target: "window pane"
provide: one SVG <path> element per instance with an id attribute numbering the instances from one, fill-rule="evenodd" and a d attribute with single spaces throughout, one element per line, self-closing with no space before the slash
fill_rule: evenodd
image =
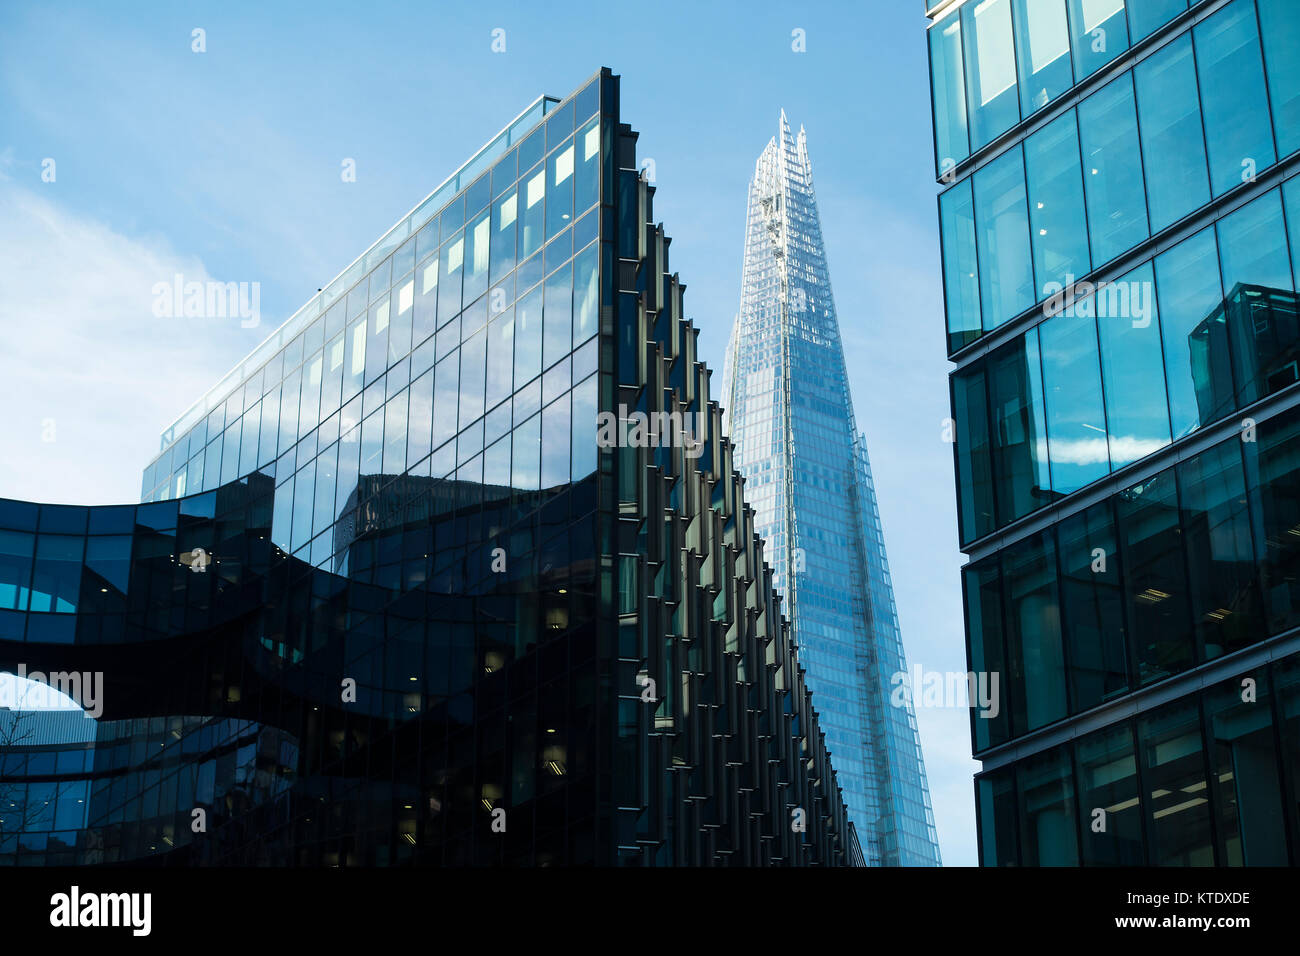
<path id="1" fill-rule="evenodd" d="M 1066 690 L 1058 592 L 1056 554 L 1052 536 L 1048 533 L 1036 535 L 1008 547 L 1002 554 L 1012 714 L 1011 720 L 1013 733 L 1020 735 L 1066 716 Z"/>
<path id="2" fill-rule="evenodd" d="M 1208 227 L 1155 259 L 1155 271 L 1160 321 L 1165 352 L 1166 375 L 1173 435 L 1178 438 L 1227 414 L 1233 406 L 1231 375 L 1227 352 L 1226 331 L 1221 312 L 1217 320 L 1213 318 L 1221 302 L 1218 261 L 1214 230 Z"/>
<path id="3" fill-rule="evenodd" d="M 1021 866 L 1078 866 L 1074 786 L 1068 749 L 1057 747 L 1017 763 L 1017 778 L 1021 816 Z"/>
<path id="4" fill-rule="evenodd" d="M 461 361 L 459 385 L 460 389 L 459 407 L 461 427 L 472 422 L 483 414 L 485 390 L 485 364 L 487 344 L 487 331 L 480 331 L 469 339 L 460 349 Z"/>
<path id="5" fill-rule="evenodd" d="M 930 30 L 929 36 L 936 145 L 936 167 L 941 174 L 967 157 L 969 153 L 963 72 L 963 57 L 961 43 L 961 22 L 959 16 L 950 16 L 945 23 Z"/>
<path id="6" fill-rule="evenodd" d="M 1137 720 L 1142 766 L 1150 864 L 1169 866 L 1211 866 L 1215 862 L 1211 837 L 1206 772 L 1198 707 L 1195 700 L 1169 704 Z"/>
<path id="7" fill-rule="evenodd" d="M 542 364 L 542 287 L 539 286 L 520 300 L 516 308 L 514 378 L 516 390 L 541 372 Z"/>
<path id="8" fill-rule="evenodd" d="M 571 422 L 570 401 L 568 394 L 547 406 L 542 413 L 542 443 L 541 488 L 554 488 L 568 483 L 570 476 L 570 452 Z"/>
<path id="9" fill-rule="evenodd" d="M 572 477 L 575 481 L 585 477 L 595 471 L 597 466 L 597 446 L 595 440 L 598 397 L 597 388 L 598 376 L 592 375 L 574 388 L 573 393 L 571 442 L 572 446 Z"/>
<path id="10" fill-rule="evenodd" d="M 559 149 L 551 153 L 547 160 L 548 185 L 547 208 L 547 226 L 546 233 L 548 239 L 556 235 L 571 223 L 573 210 L 573 179 L 575 159 L 575 147 L 573 141 L 569 140 Z"/>
<path id="11" fill-rule="evenodd" d="M 491 229 L 489 213 L 485 211 L 479 218 L 468 226 L 465 233 L 466 243 L 462 301 L 466 304 L 471 303 L 486 291 L 488 283 L 488 273 L 490 234 Z"/>
<path id="12" fill-rule="evenodd" d="M 1256 574 L 1255 555 L 1241 459 L 1241 443 L 1233 441 L 1215 446 L 1178 465 L 1179 488 L 1191 586 L 1191 610 L 1201 659 L 1212 659 L 1255 642 L 1264 636 L 1260 594 Z"/>
<path id="13" fill-rule="evenodd" d="M 1014 0 L 1015 31 L 1017 38 L 1022 115 L 1028 116 L 1071 87 L 1073 81 L 1070 53 L 1070 39 L 1065 0 Z"/>
<path id="14" fill-rule="evenodd" d="M 459 350 L 441 361 L 435 367 L 435 390 L 432 445 L 436 449 L 457 432 L 457 415 L 459 399 Z"/>
<path id="15" fill-rule="evenodd" d="M 963 545 L 995 529 L 995 519 L 987 402 L 984 367 L 982 363 L 952 375 L 952 386 L 956 432 L 955 436 L 956 470 L 958 475 L 960 536 Z"/>
<path id="16" fill-rule="evenodd" d="M 971 180 L 967 179 L 940 196 L 939 203 L 941 226 L 945 301 L 948 335 L 948 348 L 951 353 L 981 335 L 981 321 L 976 256 L 976 239 Z"/>
<path id="17" fill-rule="evenodd" d="M 1242 676 L 1255 679 L 1255 699 L 1243 703 L 1242 678 L 1221 682 L 1206 693 L 1211 774 L 1220 866 L 1284 866 L 1288 864 L 1286 832 L 1267 673 L 1261 668 Z"/>
<path id="18" fill-rule="evenodd" d="M 1110 502 L 1104 501 L 1063 521 L 1058 528 L 1061 571 L 1061 598 L 1070 666 L 1071 711 L 1076 713 L 1095 706 L 1125 692 L 1128 684 L 1120 563 Z"/>
<path id="19" fill-rule="evenodd" d="M 1152 230 L 1156 232 L 1200 207 L 1209 200 L 1209 187 L 1195 67 L 1190 36 L 1185 34 L 1136 65 L 1134 72 Z"/>
<path id="20" fill-rule="evenodd" d="M 544 166 L 539 166 L 521 180 L 522 220 L 522 230 L 519 257 L 525 259 L 542 246 L 543 241 L 546 182 L 546 171 Z"/>
<path id="21" fill-rule="evenodd" d="M 1090 75 L 1128 48 L 1128 36 L 1124 0 L 1069 0 L 1069 10 L 1071 23 L 1076 77 L 1081 80 Z"/>
<path id="22" fill-rule="evenodd" d="M 548 277 L 545 282 L 543 368 L 548 367 L 572 350 L 573 297 L 572 290 L 572 267 L 567 263 Z"/>
<path id="23" fill-rule="evenodd" d="M 1258 0 L 1258 12 L 1263 41 L 1263 50 L 1266 63 L 1274 125 L 1279 155 L 1285 157 L 1300 148 L 1300 5 L 1291 0 Z"/>
<path id="24" fill-rule="evenodd" d="M 1148 35 L 1178 14 L 1187 9 L 1187 0 L 1127 0 L 1127 5 L 1131 37 L 1135 43 Z"/>
<path id="25" fill-rule="evenodd" d="M 1280 191 L 1274 190 L 1221 220 L 1217 225 L 1224 287 L 1227 291 L 1222 307 L 1231 343 L 1238 408 L 1297 381 L 1296 358 L 1300 339 L 1286 233 L 1284 229 Z"/>
<path id="26" fill-rule="evenodd" d="M 1271 165 L 1275 159 L 1258 37 L 1254 3 L 1249 0 L 1236 1 L 1193 29 L 1208 149 L 1213 193 L 1217 196 L 1253 177 L 1255 171 Z"/>
<path id="27" fill-rule="evenodd" d="M 979 703 L 988 705 L 974 708 L 972 720 L 977 752 L 1004 742 L 1009 738 L 1009 709 L 1006 682 L 1007 675 L 1002 618 L 1001 580 L 997 557 L 967 567 L 964 572 L 967 632 L 970 663 L 978 681 L 977 690 L 985 696 Z M 997 674 L 997 684 L 992 683 Z"/>
<path id="28" fill-rule="evenodd" d="M 1096 268 L 1148 236 L 1146 208 L 1131 75 L 1126 73 L 1091 96 L 1078 107 L 1088 213 L 1091 234 L 1092 262 Z"/>
<path id="29" fill-rule="evenodd" d="M 1095 295 L 1106 405 L 1109 448 L 1112 468 L 1116 470 L 1169 444 L 1170 432 L 1159 323 L 1152 266 L 1148 262 Z"/>
<path id="30" fill-rule="evenodd" d="M 1026 192 L 1021 150 L 1014 149 L 974 174 L 974 187 L 980 270 L 980 289 L 985 331 L 994 328 L 1028 308 L 1037 300 L 1031 263 Z"/>
<path id="31" fill-rule="evenodd" d="M 1243 443 L 1249 487 L 1259 530 L 1256 546 L 1260 557 L 1259 567 L 1268 616 L 1267 632 L 1273 635 L 1300 623 L 1300 533 L 1300 474 L 1300 413 L 1293 410 L 1260 423 L 1255 443 Z"/>
<path id="32" fill-rule="evenodd" d="M 597 330 L 599 262 L 600 244 L 590 244 L 574 258 L 573 344 L 577 345 L 587 340 Z"/>
<path id="33" fill-rule="evenodd" d="M 1075 744 L 1075 753 L 1080 795 L 1079 817 L 1083 843 L 1081 856 L 1083 865 L 1137 866 L 1144 862 L 1142 831 L 1142 810 L 1131 724 L 1127 722 L 1087 735 Z M 1097 832 L 1093 826 L 1098 819 L 1104 820 L 1105 829 Z M 1105 814 L 1097 817 L 1098 809 Z"/>
<path id="34" fill-rule="evenodd" d="M 1016 66 L 1012 40 L 1011 7 L 1010 0 L 980 0 L 962 7 L 962 30 L 965 48 L 966 80 L 973 150 L 981 148 L 1017 122 L 1019 118 L 1016 86 Z"/>
<path id="35" fill-rule="evenodd" d="M 574 180 L 574 204 L 576 213 L 580 214 L 599 200 L 599 191 L 600 129 L 599 117 L 595 117 L 580 130 L 575 138 L 576 160 L 576 168 Z"/>
<path id="36" fill-rule="evenodd" d="M 1118 494 L 1116 502 L 1121 558 L 1125 576 L 1127 628 L 1133 650 L 1138 683 L 1145 684 L 1191 667 L 1194 658 L 1191 628 L 1186 602 L 1188 590 L 1173 469 L 1169 469 Z"/>
<path id="37" fill-rule="evenodd" d="M 25 610 L 27 606 L 34 548 L 34 535 L 10 531 L 0 531 L 0 609 L 12 609 Z"/>
<path id="38" fill-rule="evenodd" d="M 492 409 L 512 393 L 514 338 L 514 309 L 508 309 L 488 325 L 485 408 Z"/>
<path id="39" fill-rule="evenodd" d="M 460 312 L 464 260 L 465 256 L 465 241 L 462 233 L 456 233 L 454 238 L 443 246 L 440 253 L 439 277 L 437 284 L 439 290 L 438 313 L 438 323 L 439 327 Z"/>
<path id="40" fill-rule="evenodd" d="M 524 490 L 535 490 L 539 488 L 540 474 L 541 415 L 534 415 L 526 422 L 516 428 L 513 434 L 513 446 L 512 487 Z"/>
<path id="41" fill-rule="evenodd" d="M 1053 496 L 1048 464 L 1046 422 L 1037 329 L 1031 329 L 1020 339 L 998 350 L 989 359 L 989 386 L 992 427 L 993 468 L 998 526 L 1002 526 L 1050 502 Z"/>
<path id="42" fill-rule="evenodd" d="M 981 859 L 983 866 L 1015 866 L 1019 864 L 1019 851 L 1017 839 L 1019 815 L 1016 808 L 1014 767 L 981 775 L 977 781 Z"/>
<path id="43" fill-rule="evenodd" d="M 1078 308 L 1074 316 L 1063 312 L 1040 325 L 1044 387 L 1053 491 L 1060 495 L 1068 494 L 1109 473 L 1109 456 L 1101 387 L 1096 326 L 1090 302 L 1087 308 Z"/>
<path id="44" fill-rule="evenodd" d="M 1049 296 L 1090 271 L 1090 264 L 1077 131 L 1074 112 L 1072 110 L 1025 140 L 1024 147 L 1037 299 Z"/>

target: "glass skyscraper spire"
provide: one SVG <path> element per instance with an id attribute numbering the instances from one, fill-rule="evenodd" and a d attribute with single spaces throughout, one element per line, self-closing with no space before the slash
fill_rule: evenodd
<path id="1" fill-rule="evenodd" d="M 919 740 L 910 702 L 890 707 L 891 679 L 906 668 L 864 435 L 856 428 L 803 128 L 795 138 L 783 110 L 779 132 L 760 154 L 749 190 L 741 300 L 727 352 L 723 393 L 737 465 L 746 478 L 746 498 L 756 510 L 755 527 L 768 546 L 766 551 L 819 711 L 849 811 L 869 865 L 938 865 L 939 854 Z"/>

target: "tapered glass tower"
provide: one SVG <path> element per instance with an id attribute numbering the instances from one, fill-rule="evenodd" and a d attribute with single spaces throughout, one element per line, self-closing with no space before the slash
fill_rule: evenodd
<path id="1" fill-rule="evenodd" d="M 756 510 L 756 528 L 766 543 L 774 584 L 782 595 L 811 689 L 820 703 L 824 729 L 849 810 L 870 865 L 938 865 L 939 853 L 915 719 L 909 701 L 891 707 L 892 679 L 906 668 L 864 436 L 856 428 L 803 128 L 795 138 L 782 111 L 779 131 L 759 156 L 749 191 L 741 303 L 728 348 L 724 379 L 724 400 L 737 464 L 746 478 L 746 498 Z"/>

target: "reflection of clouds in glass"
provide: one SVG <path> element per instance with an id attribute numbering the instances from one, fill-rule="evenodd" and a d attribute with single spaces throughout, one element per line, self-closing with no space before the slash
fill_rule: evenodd
<path id="1" fill-rule="evenodd" d="M 1104 437 L 1068 440 L 1052 439 L 1051 444 L 1051 460 L 1058 464 L 1089 465 L 1114 461 L 1116 466 L 1142 458 L 1162 448 L 1170 442 L 1164 438 L 1140 438 L 1133 436 L 1111 436 L 1109 441 Z"/>

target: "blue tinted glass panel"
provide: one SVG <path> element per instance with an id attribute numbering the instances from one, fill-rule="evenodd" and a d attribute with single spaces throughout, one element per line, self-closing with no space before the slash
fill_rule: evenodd
<path id="1" fill-rule="evenodd" d="M 1300 148 L 1300 4 L 1292 0 L 1258 0 L 1258 12 L 1263 41 L 1263 51 L 1266 64 L 1274 126 L 1279 156 L 1286 156 Z"/>
<path id="2" fill-rule="evenodd" d="M 1065 0 L 1013 0 L 1022 114 L 1028 116 L 1071 87 L 1073 80 L 1070 51 L 1070 36 Z"/>
<path id="3" fill-rule="evenodd" d="M 1128 48 L 1128 34 L 1124 0 L 1069 0 L 1069 10 L 1072 33 L 1076 77 L 1081 80 L 1108 63 Z"/>
<path id="4" fill-rule="evenodd" d="M 980 270 L 980 285 L 984 327 L 986 331 L 1010 319 L 1032 305 L 1036 299 L 1031 259 L 1024 173 L 1021 150 L 1013 149 L 976 173 L 974 177 L 974 194 Z"/>
<path id="5" fill-rule="evenodd" d="M 1235 1 L 1193 29 L 1213 192 L 1217 196 L 1253 177 L 1255 171 L 1271 165 L 1275 158 L 1253 0 Z"/>
<path id="6" fill-rule="evenodd" d="M 1011 0 L 980 0 L 961 7 L 966 73 L 967 100 L 970 120 L 972 150 L 981 148 L 1017 122 L 1019 117 L 1015 54 L 1012 42 Z"/>
<path id="7" fill-rule="evenodd" d="M 1210 198 L 1205 149 L 1197 87 L 1197 80 L 1190 36 L 1185 34 L 1136 65 L 1134 75 L 1152 232 L 1156 232 L 1200 207 Z"/>
<path id="8" fill-rule="evenodd" d="M 1134 43 L 1145 37 L 1180 13 L 1187 9 L 1187 0 L 1127 0 L 1130 33 Z"/>
<path id="9" fill-rule="evenodd" d="M 952 16 L 929 31 L 930 60 L 936 146 L 936 168 L 941 173 L 953 167 L 969 155 L 960 16 Z"/>
<path id="10" fill-rule="evenodd" d="M 1229 412 L 1232 406 L 1232 382 L 1227 353 L 1226 330 L 1219 308 L 1222 296 L 1214 228 L 1208 228 L 1156 258 L 1155 265 L 1159 314 L 1165 353 L 1165 364 L 1173 437 L 1181 437 Z"/>
<path id="11" fill-rule="evenodd" d="M 1098 267 L 1147 237 L 1148 229 L 1141 159 L 1131 75 L 1126 73 L 1081 103 L 1078 110 L 1093 266 Z"/>
<path id="12" fill-rule="evenodd" d="M 1169 444 L 1170 434 L 1159 318 L 1157 313 L 1153 267 L 1147 263 L 1097 294 L 1094 299 L 1101 349 L 1102 375 L 1105 391 L 1109 448 L 1112 468 L 1118 469 Z"/>
<path id="13" fill-rule="evenodd" d="M 1107 474 L 1109 470 L 1107 435 L 1101 388 L 1097 335 L 1091 302 L 1077 303 L 1073 315 L 1062 313 L 1046 321 L 1039 327 L 1047 418 L 1047 427 L 1053 492 L 1068 494 Z"/>
<path id="14" fill-rule="evenodd" d="M 1078 140 L 1075 115 L 1072 110 L 1026 139 L 1024 146 L 1031 233 L 1038 298 L 1049 296 L 1090 271 L 1090 264 Z"/>
<path id="15" fill-rule="evenodd" d="M 941 195 L 939 200 L 944 276 L 944 288 L 949 352 L 955 351 L 981 335 L 981 319 L 976 254 L 976 234 L 971 180 L 968 178 Z"/>

